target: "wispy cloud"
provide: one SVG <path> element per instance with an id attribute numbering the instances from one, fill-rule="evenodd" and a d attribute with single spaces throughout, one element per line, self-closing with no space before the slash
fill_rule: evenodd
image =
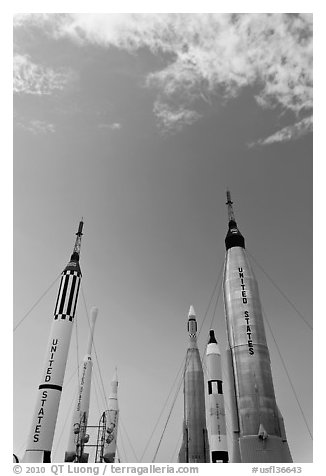
<path id="1" fill-rule="evenodd" d="M 165 103 L 159 102 L 161 101 L 156 101 L 153 109 L 158 121 L 159 126 L 163 133 L 180 131 L 184 125 L 190 125 L 198 120 L 201 116 L 196 111 L 187 109 L 183 107 L 172 107 Z"/>
<path id="2" fill-rule="evenodd" d="M 58 90 L 63 90 L 67 84 L 72 78 L 72 72 L 66 70 L 56 71 L 49 67 L 33 63 L 29 57 L 30 56 L 17 54 L 14 56 L 13 79 L 13 88 L 15 93 L 37 95 L 49 95 Z"/>
<path id="3" fill-rule="evenodd" d="M 247 145 L 250 147 L 268 145 L 274 143 L 288 141 L 293 139 L 297 139 L 311 131 L 312 133 L 313 125 L 313 117 L 309 116 L 292 125 L 285 127 L 268 137 L 264 139 L 260 139 Z"/>
<path id="4" fill-rule="evenodd" d="M 118 130 L 120 130 L 122 126 L 121 123 L 115 122 L 113 123 L 102 123 L 98 124 L 98 128 L 101 129 Z"/>
<path id="5" fill-rule="evenodd" d="M 159 102 L 176 105 L 174 113 L 161 107 L 153 106 L 159 122 L 168 127 L 169 117 L 176 126 L 180 123 L 176 119 L 180 110 L 193 111 L 195 102 L 202 99 L 209 103 L 212 96 L 222 97 L 224 101 L 237 96 L 243 88 L 250 86 L 255 88 L 257 103 L 262 107 L 272 108 L 277 106 L 284 110 L 292 112 L 296 119 L 302 111 L 312 111 L 312 14 L 104 14 L 77 14 L 53 15 L 38 15 L 17 19 L 17 24 L 29 21 L 43 28 L 54 37 L 67 37 L 79 44 L 92 43 L 107 47 L 112 45 L 131 51 L 146 47 L 154 54 L 164 54 L 166 58 L 165 67 L 148 75 L 146 85 L 157 90 Z M 185 114 L 191 118 L 190 123 L 201 115 Z"/>
<path id="6" fill-rule="evenodd" d="M 33 120 L 28 122 L 26 121 L 20 120 L 16 122 L 16 126 L 29 132 L 30 132 L 35 135 L 42 134 L 53 133 L 55 132 L 55 128 L 54 124 L 50 123 L 40 120 Z"/>

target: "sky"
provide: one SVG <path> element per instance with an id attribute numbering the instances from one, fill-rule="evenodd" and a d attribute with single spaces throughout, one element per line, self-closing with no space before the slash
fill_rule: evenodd
<path id="1" fill-rule="evenodd" d="M 69 414 L 78 380 L 77 366 L 86 351 L 89 308 L 94 305 L 99 308 L 94 340 L 96 352 L 89 424 L 96 424 L 105 406 L 115 365 L 119 376 L 120 431 L 118 442 L 121 459 L 125 462 L 151 462 L 157 450 L 156 462 L 177 462 L 182 430 L 182 390 L 177 392 L 187 345 L 187 312 L 193 304 L 201 331 L 197 343 L 203 355 L 210 327 L 214 328 L 223 351 L 226 347 L 226 331 L 221 286 L 221 271 L 225 255 L 224 239 L 227 231 L 226 188 L 231 190 L 235 214 L 258 281 L 263 308 L 277 402 L 282 412 L 294 462 L 312 462 L 312 337 L 312 173 L 312 14 L 141 14 L 18 14 L 14 17 L 13 184 L 13 303 L 14 339 L 13 380 L 14 452 L 22 456 L 27 440 L 59 283 L 58 278 L 70 257 L 80 217 L 85 218 L 80 262 L 83 276 L 53 448 L 53 461 L 62 462 L 68 435 Z M 159 440 L 176 396 L 175 402 L 158 452 Z"/>

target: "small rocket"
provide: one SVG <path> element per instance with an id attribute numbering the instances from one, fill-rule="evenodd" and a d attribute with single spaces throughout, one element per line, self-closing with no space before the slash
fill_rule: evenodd
<path id="1" fill-rule="evenodd" d="M 77 302 L 82 273 L 79 264 L 80 249 L 83 225 L 83 221 L 80 221 L 74 248 L 69 262 L 62 273 L 58 295 L 55 307 L 53 320 L 46 352 L 44 369 L 38 391 L 37 400 L 26 450 L 23 460 L 24 463 L 51 463 L 51 453 L 54 434 L 61 394 L 73 323 Z"/>
<path id="2" fill-rule="evenodd" d="M 108 405 L 108 410 L 105 412 L 106 416 L 106 430 L 104 448 L 103 454 L 103 458 L 106 463 L 115 463 L 117 440 L 118 421 L 119 415 L 118 400 L 117 391 L 118 387 L 118 383 L 117 368 L 111 382 L 111 392 L 109 396 Z"/>
<path id="3" fill-rule="evenodd" d="M 191 306 L 189 311 L 188 320 L 189 346 L 187 351 L 184 375 L 184 411 L 183 434 L 183 440 L 178 459 L 180 463 L 209 463 L 209 451 L 206 425 L 205 404 L 204 378 L 202 365 L 199 352 L 197 345 L 197 325 L 196 318 L 193 306 Z"/>
<path id="4" fill-rule="evenodd" d="M 90 334 L 87 348 L 87 352 L 83 360 L 83 364 L 80 384 L 75 406 L 71 425 L 67 450 L 65 454 L 65 462 L 71 462 L 88 463 L 88 454 L 84 452 L 84 446 L 88 441 L 89 436 L 86 433 L 89 410 L 92 370 L 93 362 L 92 364 L 91 352 L 93 340 L 93 336 L 95 324 L 98 312 L 98 308 L 94 307 L 91 310 Z"/>
<path id="5" fill-rule="evenodd" d="M 226 428 L 225 411 L 222 380 L 221 357 L 219 347 L 214 334 L 214 330 L 210 330 L 209 341 L 207 345 L 206 355 L 208 402 L 208 414 L 210 433 L 210 457 L 212 463 L 228 463 L 228 456 L 227 443 Z"/>
<path id="6" fill-rule="evenodd" d="M 245 251 L 245 241 L 237 226 L 234 216 L 230 192 L 227 190 L 227 199 L 229 227 L 225 240 L 226 250 L 224 281 L 224 300 L 229 348 L 227 353 L 231 392 L 230 399 L 231 416 L 233 431 L 232 454 L 231 462 L 255 463 L 264 462 L 292 462 L 283 424 L 276 402 L 273 383 L 270 359 L 266 339 L 261 306 L 257 283 Z"/>

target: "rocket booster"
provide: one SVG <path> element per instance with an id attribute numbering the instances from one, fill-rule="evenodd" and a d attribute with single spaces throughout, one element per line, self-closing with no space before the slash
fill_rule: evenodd
<path id="1" fill-rule="evenodd" d="M 226 250 L 226 255 L 224 279 L 224 300 L 229 348 L 227 353 L 230 376 L 232 420 L 233 430 L 233 462 L 288 462 L 292 461 L 276 402 L 269 354 L 266 339 L 261 306 L 257 283 L 245 251 L 245 244 L 244 239 L 238 228 L 234 217 L 230 192 L 227 192 L 227 201 L 229 221 L 229 229 L 225 240 Z"/>
<path id="2" fill-rule="evenodd" d="M 212 463 L 222 462 L 224 463 L 228 463 L 228 456 L 227 443 L 226 428 L 225 411 L 222 380 L 221 357 L 219 347 L 215 338 L 214 331 L 210 329 L 210 334 L 209 341 L 207 345 L 206 356 L 208 396 L 208 407 L 210 435 L 210 459 Z"/>
<path id="3" fill-rule="evenodd" d="M 103 458 L 106 463 L 114 463 L 116 454 L 117 438 L 118 423 L 119 413 L 117 392 L 118 386 L 118 382 L 117 369 L 111 382 L 111 392 L 109 396 L 108 405 L 108 410 L 104 413 L 106 413 L 106 431 L 104 447 Z"/>
<path id="4" fill-rule="evenodd" d="M 54 312 L 54 317 L 46 350 L 44 369 L 38 390 L 37 401 L 23 462 L 28 463 L 46 463 L 51 462 L 51 453 L 54 434 L 61 394 L 72 329 L 77 303 L 80 284 L 82 276 L 79 263 L 80 250 L 83 222 L 80 221 L 74 248 L 69 262 L 62 273 L 60 285 Z"/>
<path id="5" fill-rule="evenodd" d="M 188 320 L 189 346 L 187 351 L 184 375 L 184 411 L 183 434 L 183 440 L 179 455 L 179 463 L 209 463 L 209 451 L 206 424 L 205 406 L 204 379 L 203 371 L 199 351 L 197 347 L 197 325 L 196 318 L 193 306 L 191 306 L 189 311 Z"/>
<path id="6" fill-rule="evenodd" d="M 91 310 L 90 334 L 87 348 L 87 352 L 83 360 L 83 364 L 80 385 L 74 409 L 70 431 L 67 450 L 65 454 L 65 462 L 72 462 L 77 460 L 77 462 L 88 462 L 88 454 L 83 452 L 84 445 L 88 440 L 88 436 L 86 433 L 89 410 L 91 384 L 92 370 L 93 362 L 92 364 L 91 352 L 93 340 L 93 336 L 98 310 L 95 306 Z"/>

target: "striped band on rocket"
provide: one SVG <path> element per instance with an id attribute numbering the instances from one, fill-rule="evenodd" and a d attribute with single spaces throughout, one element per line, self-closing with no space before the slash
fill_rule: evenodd
<path id="1" fill-rule="evenodd" d="M 222 373 L 221 364 L 221 357 L 219 348 L 213 330 L 210 330 L 209 340 L 206 351 L 207 379 L 208 403 L 208 416 L 210 432 L 210 459 L 212 463 L 227 463 L 229 459 L 228 456 L 225 413 L 225 409 L 223 391 Z"/>

